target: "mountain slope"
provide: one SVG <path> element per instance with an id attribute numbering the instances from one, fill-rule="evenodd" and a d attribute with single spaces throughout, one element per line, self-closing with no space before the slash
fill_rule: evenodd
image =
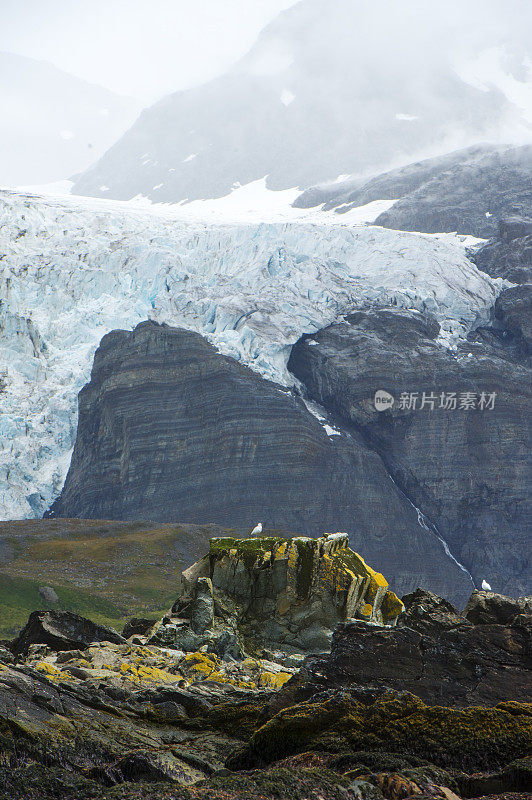
<path id="1" fill-rule="evenodd" d="M 218 352 L 198 334 L 145 321 L 130 332 L 116 330 L 104 337 L 96 353 L 90 381 L 80 392 L 78 433 L 70 467 L 62 493 L 49 512 L 51 517 L 87 517 L 119 519 L 153 519 L 163 523 L 183 519 L 197 523 L 211 522 L 242 528 L 262 519 L 265 528 L 313 536 L 340 530 L 349 532 L 352 544 L 389 576 L 394 589 L 402 594 L 421 583 L 462 603 L 470 595 L 472 580 L 447 556 L 440 540 L 420 525 L 417 511 L 390 478 L 379 457 L 356 435 L 323 426 L 298 397 Z"/>
<path id="2" fill-rule="evenodd" d="M 501 131 L 511 131 L 513 136 L 526 130 L 528 110 L 518 106 L 519 93 L 508 88 L 522 87 L 525 94 L 532 80 L 525 61 L 530 46 L 517 19 L 502 0 L 493 0 L 493 19 L 476 0 L 466 5 L 455 0 L 440 5 L 411 0 L 368 3 L 363 0 L 304 0 L 284 12 L 264 30 L 254 47 L 229 73 L 201 87 L 170 95 L 143 112 L 138 121 L 108 152 L 75 183 L 75 193 L 126 199 L 142 194 L 154 200 L 172 201 L 223 196 L 237 183 L 244 185 L 267 175 L 269 188 L 307 187 L 345 173 L 371 174 L 393 163 L 406 163 L 422 152 L 444 152 L 452 147 L 501 137 Z M 517 0 L 512 1 L 515 11 L 524 10 Z M 488 67 L 476 63 L 487 55 Z"/>
<path id="3" fill-rule="evenodd" d="M 2 124 L 0 128 L 0 186 L 46 183 L 66 179 L 85 169 L 107 149 L 132 124 L 139 110 L 139 104 L 130 98 L 122 97 L 102 87 L 88 83 L 58 69 L 51 64 L 11 53 L 0 52 L 0 103 L 2 110 Z"/>
<path id="4" fill-rule="evenodd" d="M 483 238 L 492 237 L 497 233 L 500 220 L 506 217 L 530 215 L 532 208 L 532 144 L 516 147 L 483 145 L 472 147 L 418 162 L 354 183 L 350 180 L 312 188 L 302 193 L 293 204 L 298 208 L 310 208 L 322 205 L 325 211 L 336 210 L 340 215 L 377 200 L 396 200 L 393 204 L 376 218 L 375 224 L 394 229 L 433 233 L 454 231 Z"/>

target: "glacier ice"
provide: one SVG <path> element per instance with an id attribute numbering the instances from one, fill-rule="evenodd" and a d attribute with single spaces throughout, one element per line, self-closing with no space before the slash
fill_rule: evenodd
<path id="1" fill-rule="evenodd" d="M 364 303 L 373 302 L 433 311 L 451 340 L 485 317 L 503 284 L 478 271 L 465 255 L 465 242 L 457 236 L 428 236 L 353 224 L 330 224 L 296 220 L 270 222 L 240 221 L 225 222 L 191 218 L 180 208 L 155 207 L 147 209 L 130 204 L 80 198 L 45 197 L 0 191 L 0 518 L 39 517 L 59 493 L 67 471 L 76 433 L 77 393 L 89 378 L 94 351 L 103 335 L 114 328 L 131 328 L 146 317 L 200 332 L 220 350 L 288 388 L 295 382 L 286 368 L 291 346 L 303 333 L 312 333 Z"/>

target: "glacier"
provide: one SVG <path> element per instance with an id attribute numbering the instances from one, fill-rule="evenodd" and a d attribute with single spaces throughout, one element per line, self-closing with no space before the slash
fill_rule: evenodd
<path id="1" fill-rule="evenodd" d="M 204 211 L 176 206 L 151 206 L 75 197 L 45 196 L 13 191 L 0 191 L 0 519 L 40 517 L 62 489 L 76 435 L 77 393 L 89 379 L 94 352 L 104 334 L 115 328 L 130 329 L 146 318 L 200 332 L 221 351 L 289 389 L 296 383 L 286 367 L 291 347 L 302 334 L 315 332 L 363 304 L 390 304 L 434 313 L 442 326 L 442 346 L 452 347 L 455 340 L 484 320 L 505 282 L 480 272 L 466 257 L 467 237 L 405 233 L 362 224 L 360 215 L 347 219 L 321 212 L 301 217 L 275 215 L 262 221 L 236 215 L 224 220 L 207 205 Z"/>

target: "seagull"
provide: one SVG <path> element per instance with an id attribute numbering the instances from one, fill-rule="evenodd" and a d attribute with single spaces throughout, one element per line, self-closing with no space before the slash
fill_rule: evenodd
<path id="1" fill-rule="evenodd" d="M 491 591 L 491 587 L 489 583 L 484 579 L 483 578 L 481 586 L 482 590 L 487 591 Z"/>
<path id="2" fill-rule="evenodd" d="M 257 536 L 261 534 L 263 529 L 262 523 L 258 523 L 251 532 L 251 537 Z"/>

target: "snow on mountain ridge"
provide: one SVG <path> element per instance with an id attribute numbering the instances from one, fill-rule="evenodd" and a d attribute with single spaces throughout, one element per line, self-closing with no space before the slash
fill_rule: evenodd
<path id="1" fill-rule="evenodd" d="M 75 194 L 101 197 L 105 185 L 107 197 L 128 200 L 139 194 L 166 202 L 223 197 L 236 182 L 245 185 L 267 175 L 269 189 L 308 188 L 345 172 L 363 178 L 419 160 L 484 141 L 530 142 L 528 115 L 532 86 L 532 72 L 526 67 L 532 56 L 528 34 L 532 13 L 521 0 L 491 0 L 489 10 L 482 0 L 431 2 L 420 0 L 382 0 L 377 3 L 364 0 L 303 0 L 282 12 L 264 28 L 250 51 L 225 74 L 201 86 L 168 95 L 145 110 L 129 131 L 75 182 Z"/>
<path id="2" fill-rule="evenodd" d="M 0 261 L 0 361 L 5 389 L 0 394 L 0 518 L 40 516 L 61 490 L 75 438 L 78 391 L 89 378 L 94 351 L 103 335 L 114 328 L 130 328 L 146 318 L 194 330 L 206 336 L 219 350 L 288 387 L 295 381 L 285 368 L 292 344 L 304 333 L 314 332 L 364 302 L 396 305 L 434 311 L 451 339 L 484 318 L 503 284 L 479 272 L 465 257 L 464 240 L 451 236 L 436 237 L 362 226 L 315 224 L 297 221 L 270 223 L 208 223 L 188 217 L 183 210 L 144 209 L 76 198 L 59 199 L 0 193 L 0 251 L 6 254 Z"/>

